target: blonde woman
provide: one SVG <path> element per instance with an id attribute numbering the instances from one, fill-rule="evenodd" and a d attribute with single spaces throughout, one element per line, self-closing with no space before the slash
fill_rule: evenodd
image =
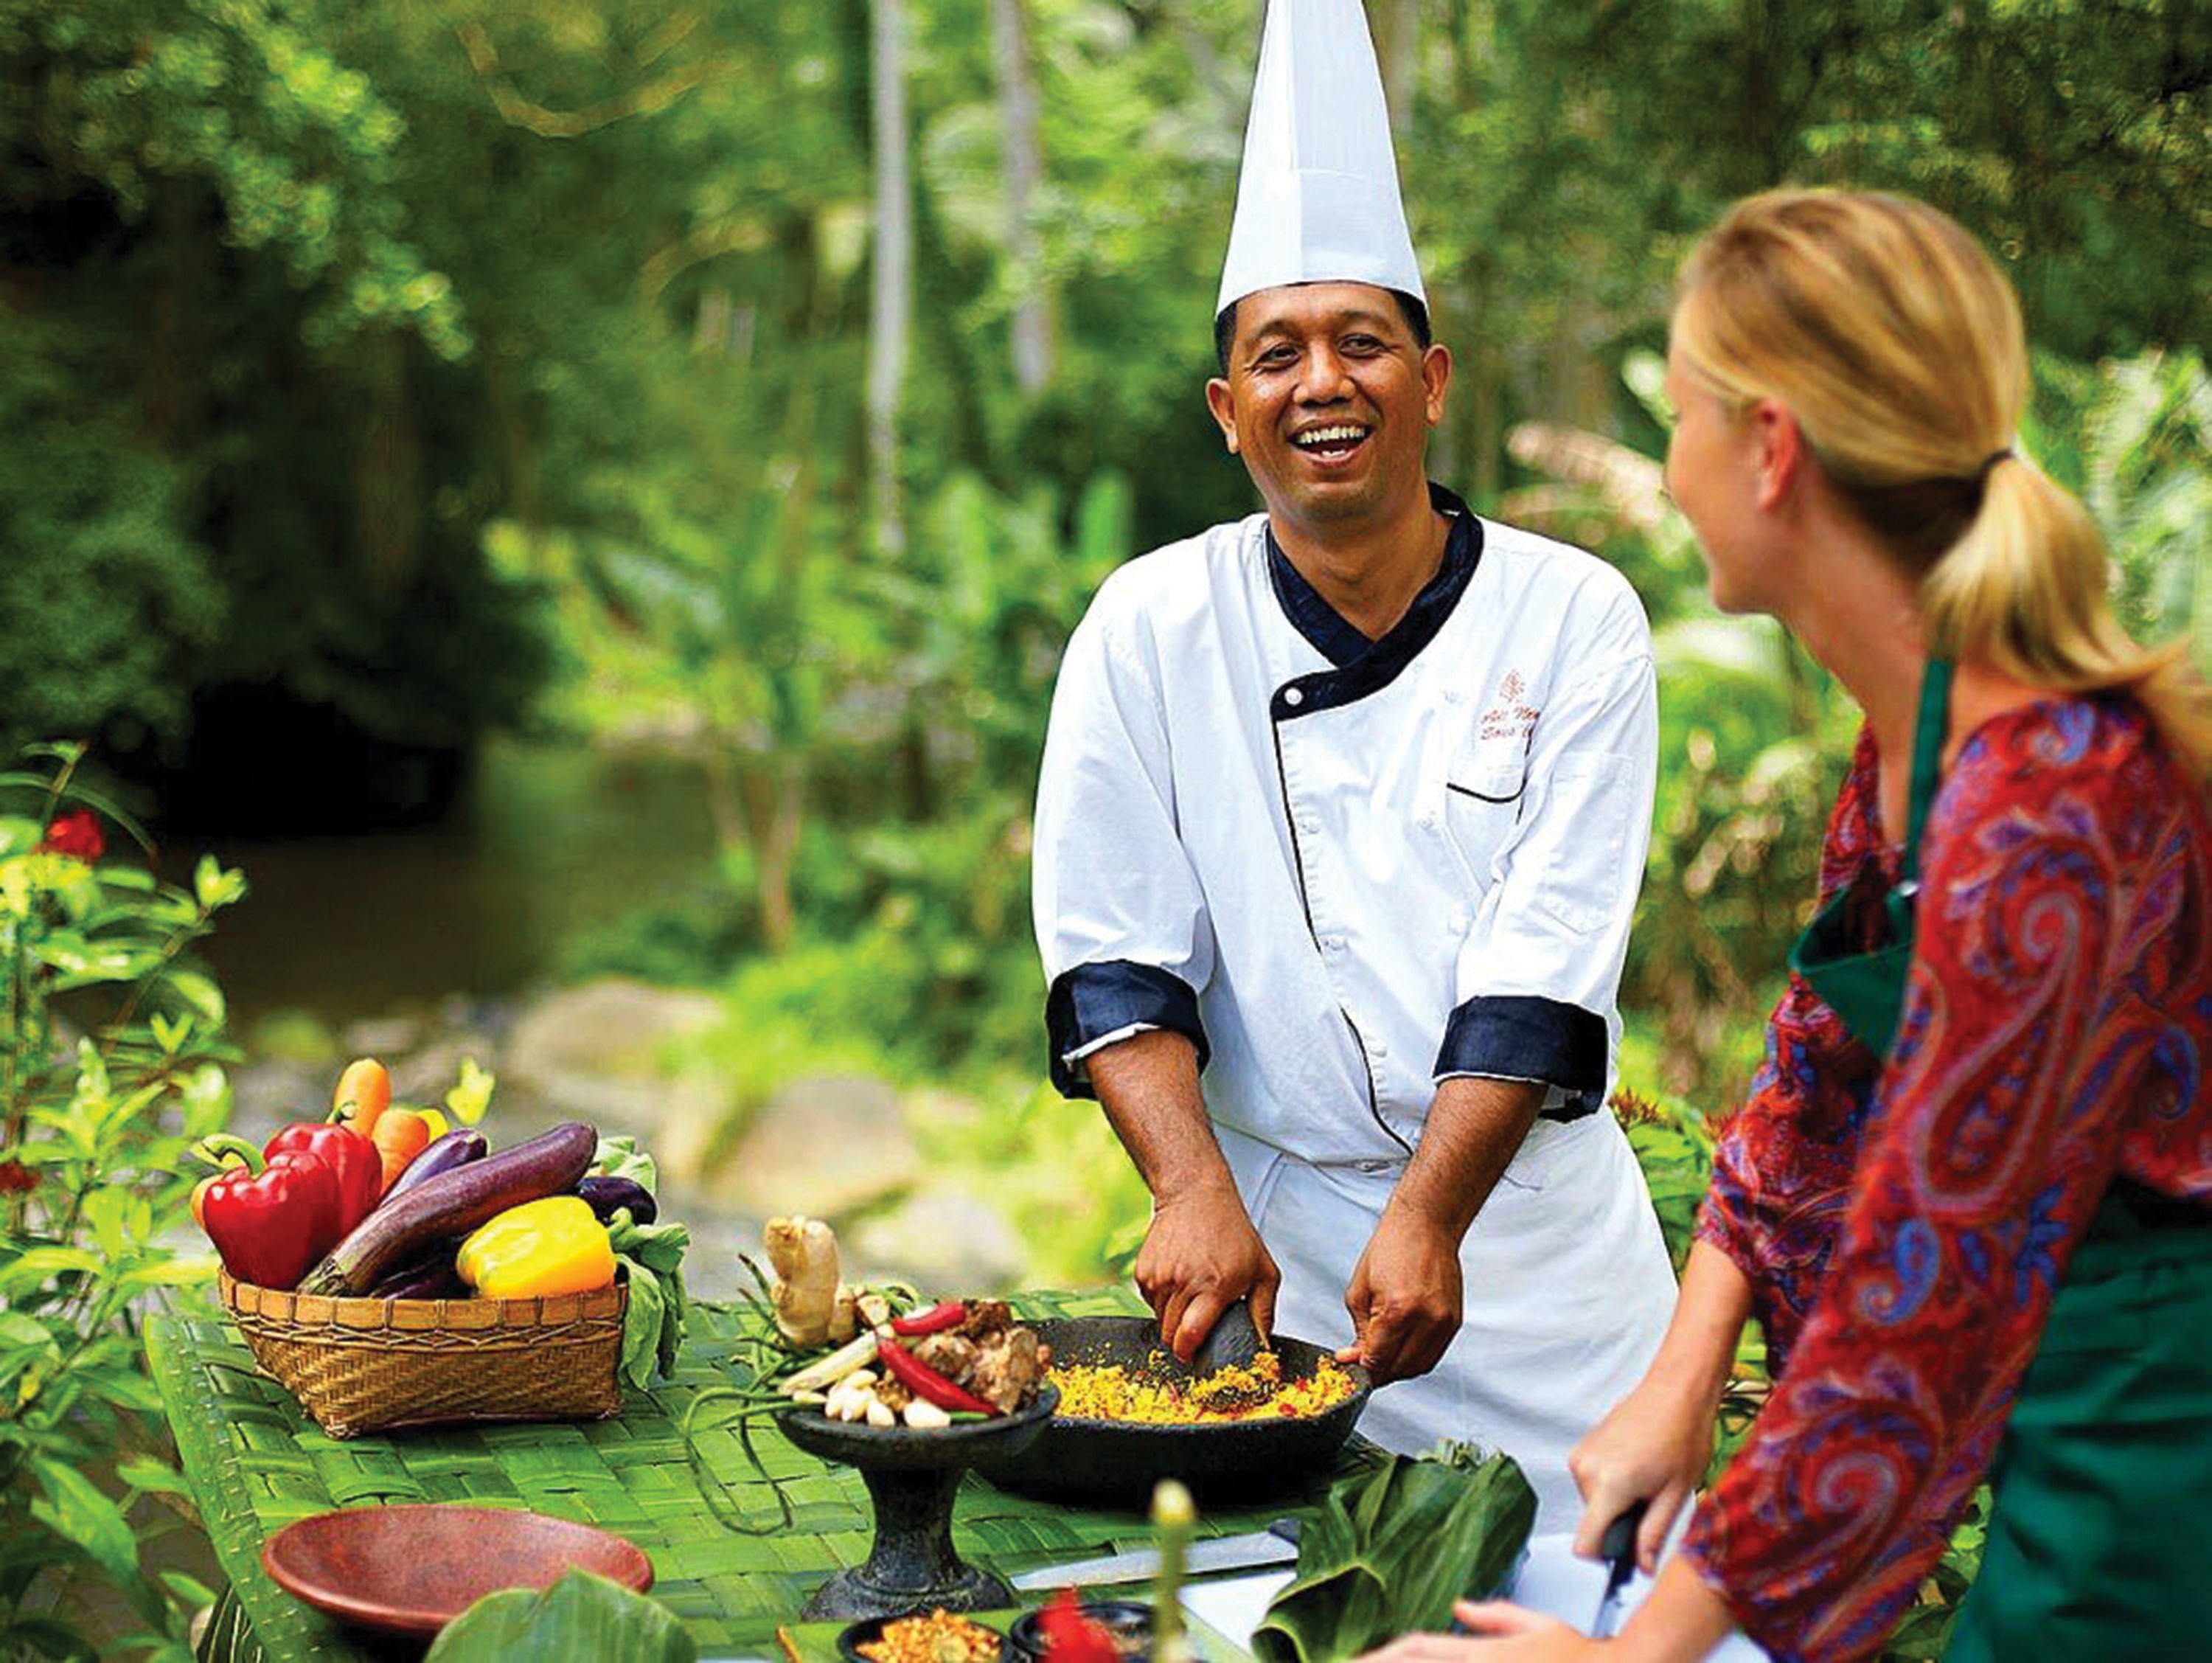
<path id="1" fill-rule="evenodd" d="M 1782 191 L 1739 204 L 1687 262 L 1670 336 L 1668 487 L 1699 535 L 1719 606 L 1778 616 L 1859 702 L 1866 722 L 1826 835 L 1816 917 L 1797 945 L 1753 1095 L 1725 1130 L 1670 1334 L 1644 1382 L 1573 1453 L 1586 1508 L 1579 1547 L 1638 1499 L 1650 1502 L 1638 1545 L 1647 1570 L 1706 1464 L 1720 1383 L 1747 1316 L 1764 1326 L 1777 1383 L 1744 1448 L 1695 1512 L 1684 1544 L 1615 1642 L 1598 1642 L 1506 1605 L 1462 1606 L 1481 1642 L 1416 1636 L 1384 1655 L 1571 1659 L 1597 1647 L 1638 1658 L 1696 1658 L 1735 1627 L 1782 1659 L 1871 1656 L 1909 1606 L 1984 1477 L 1996 1486 L 1985 1558 L 1947 1654 L 1952 1663 L 2205 1656 L 2201 1531 L 2212 1483 L 2212 826 L 2207 824 L 2207 716 L 2178 653 L 2138 650 L 2109 613 L 2103 549 L 2082 508 L 2014 448 L 2029 371 L 2016 299 L 1983 251 L 1954 222 L 1918 202 L 1871 193 Z"/>

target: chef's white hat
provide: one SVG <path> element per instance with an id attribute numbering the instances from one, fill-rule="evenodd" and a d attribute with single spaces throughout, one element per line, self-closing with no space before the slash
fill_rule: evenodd
<path id="1" fill-rule="evenodd" d="M 1426 304 L 1401 200 L 1382 81 L 1360 0 L 1269 0 L 1244 146 L 1237 204 L 1216 311 L 1263 289 L 1304 282 L 1354 281 L 1400 290 Z"/>

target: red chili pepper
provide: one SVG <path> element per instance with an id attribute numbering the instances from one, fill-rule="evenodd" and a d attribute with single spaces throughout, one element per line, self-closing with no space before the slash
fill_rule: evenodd
<path id="1" fill-rule="evenodd" d="M 1044 1642 L 1043 1656 L 1047 1663 L 1119 1663 L 1120 1654 L 1110 1631 L 1102 1623 L 1083 1612 L 1073 1587 L 1059 1589 L 1042 1610 L 1037 1623 Z"/>
<path id="2" fill-rule="evenodd" d="M 894 1319 L 890 1325 L 893 1333 L 904 1337 L 923 1337 L 959 1326 L 967 1319 L 968 1311 L 964 1301 L 945 1301 L 926 1310 L 909 1313 Z"/>
<path id="3" fill-rule="evenodd" d="M 243 1282 L 288 1290 L 337 1241 L 343 1201 L 338 1174 L 334 1167 L 305 1153 L 278 1153 L 258 1175 L 243 1167 L 220 1174 L 207 1185 L 201 1200 L 204 1227 L 230 1273 Z"/>
<path id="4" fill-rule="evenodd" d="M 280 1154 L 303 1154 L 331 1167 L 337 1177 L 339 1199 L 335 1229 L 330 1246 L 352 1230 L 375 1207 L 384 1191 L 382 1155 L 370 1140 L 345 1125 L 320 1123 L 299 1123 L 282 1129 L 265 1144 L 264 1153 L 272 1160 Z"/>
<path id="5" fill-rule="evenodd" d="M 977 1397 L 920 1361 L 896 1340 L 881 1340 L 878 1352 L 891 1375 L 915 1394 L 949 1411 L 963 1411 L 996 1417 L 1000 1412 L 994 1405 Z"/>

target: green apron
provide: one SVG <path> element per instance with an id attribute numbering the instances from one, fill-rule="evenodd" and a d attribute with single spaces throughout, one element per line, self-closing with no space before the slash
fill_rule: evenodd
<path id="1" fill-rule="evenodd" d="M 1945 1650 L 1948 1663 L 2169 1663 L 2212 1657 L 2212 1596 L 2203 1522 L 2212 1499 L 2212 1209 L 2167 1199 L 2117 1179 L 2071 1260 L 2008 1423 L 1992 1473 L 1994 1496 L 1982 1566 Z M 1883 899 L 1890 937 L 1872 953 L 1850 950 L 1843 891 L 1822 910 L 1793 949 L 1790 963 L 1860 1039 L 1885 1056 L 1895 1035 L 1912 947 L 1920 834 L 1937 784 L 1952 667 L 1931 661 L 1923 679 L 1913 752 L 1908 823 L 1899 886 Z"/>
<path id="2" fill-rule="evenodd" d="M 1850 939 L 1854 884 L 1847 884 L 1819 911 L 1790 951 L 1788 961 L 1857 1038 L 1879 1055 L 1887 1055 L 1899 1021 L 1915 936 L 1914 899 L 1918 888 L 1918 849 L 1926 815 L 1938 785 L 1942 750 L 1947 728 L 1952 667 L 1948 661 L 1930 660 L 1926 666 L 1919 700 L 1910 777 L 1908 816 L 1899 883 L 1882 898 L 1889 929 L 1887 942 L 1870 951 L 1858 950 Z"/>

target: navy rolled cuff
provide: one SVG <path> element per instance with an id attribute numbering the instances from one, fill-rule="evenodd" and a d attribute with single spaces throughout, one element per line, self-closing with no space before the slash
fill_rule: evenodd
<path id="1" fill-rule="evenodd" d="M 1049 1068 L 1052 1084 L 1068 1099 L 1096 1098 L 1096 1091 L 1066 1057 L 1108 1036 L 1139 1025 L 1182 1033 L 1195 1045 L 1199 1069 L 1203 1070 L 1211 1057 L 1194 990 L 1177 975 L 1159 967 L 1124 959 L 1077 966 L 1055 979 L 1048 992 L 1045 1013 L 1049 1040 Z"/>
<path id="2" fill-rule="evenodd" d="M 1602 1016 L 1575 1005 L 1534 996 L 1492 996 L 1472 998 L 1455 1008 L 1449 1020 L 1435 1069 L 1436 1075 L 1474 1075 L 1536 1081 L 1559 1087 L 1567 1100 L 1542 1112 L 1545 1118 L 1571 1121 L 1595 1112 L 1602 1103 L 1609 1051 L 1607 1025 Z"/>

